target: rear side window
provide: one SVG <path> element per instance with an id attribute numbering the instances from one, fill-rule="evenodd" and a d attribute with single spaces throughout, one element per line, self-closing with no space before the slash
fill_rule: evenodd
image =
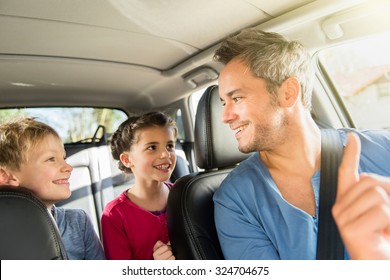
<path id="1" fill-rule="evenodd" d="M 360 129 L 377 129 L 390 128 L 390 54 L 390 33 L 386 33 L 376 37 L 368 38 L 347 44 L 341 45 L 321 51 L 318 56 L 321 65 L 329 77 L 336 91 L 339 95 L 350 115 L 356 127 Z"/>
<path id="2" fill-rule="evenodd" d="M 32 117 L 53 127 L 59 134 L 64 143 L 91 142 L 101 138 L 103 131 L 102 127 L 104 127 L 107 134 L 113 133 L 122 122 L 127 119 L 126 113 L 118 109 L 104 108 L 70 107 L 54 107 L 50 108 L 28 108 L 6 109 L 0 109 L 0 123 L 9 120 L 7 119 L 23 116 L 27 116 Z"/>
<path id="3" fill-rule="evenodd" d="M 198 105 L 198 104 L 200 100 L 207 88 L 207 87 L 203 88 L 202 88 L 195 92 L 190 96 L 190 102 L 191 118 L 192 116 L 194 123 L 195 121 L 196 113 Z"/>

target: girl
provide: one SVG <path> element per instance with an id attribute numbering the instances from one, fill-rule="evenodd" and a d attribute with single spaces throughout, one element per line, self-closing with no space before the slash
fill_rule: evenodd
<path id="1" fill-rule="evenodd" d="M 174 259 L 169 241 L 166 217 L 166 207 L 168 195 L 172 184 L 166 182 L 170 177 L 176 164 L 175 145 L 177 134 L 177 129 L 174 121 L 165 114 L 158 112 L 152 112 L 144 115 L 131 117 L 120 125 L 117 131 L 113 134 L 111 142 L 111 151 L 114 159 L 118 160 L 118 168 L 124 172 L 134 174 L 135 184 L 105 206 L 101 221 L 103 245 L 107 259 L 136 259 L 140 260 L 151 259 Z"/>

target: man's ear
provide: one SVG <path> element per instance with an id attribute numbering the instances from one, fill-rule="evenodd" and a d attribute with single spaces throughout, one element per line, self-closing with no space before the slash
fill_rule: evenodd
<path id="1" fill-rule="evenodd" d="M 293 77 L 289 77 L 283 82 L 281 88 L 280 86 L 281 93 L 279 101 L 281 106 L 286 107 L 292 107 L 300 100 L 301 96 L 301 91 L 300 84 L 297 78 Z"/>
<path id="2" fill-rule="evenodd" d="M 15 186 L 19 186 L 19 182 L 18 178 L 13 175 L 12 172 L 8 171 L 8 170 L 1 167 L 0 168 L 0 186 L 3 185 Z"/>

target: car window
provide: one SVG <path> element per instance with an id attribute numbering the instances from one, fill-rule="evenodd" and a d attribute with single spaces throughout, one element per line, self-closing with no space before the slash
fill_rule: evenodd
<path id="1" fill-rule="evenodd" d="M 178 131 L 177 139 L 184 141 L 185 137 L 184 130 L 184 126 L 182 112 L 180 109 L 178 109 L 174 117 Z"/>
<path id="2" fill-rule="evenodd" d="M 195 119 L 197 108 L 199 101 L 207 88 L 208 87 L 205 87 L 198 90 L 191 94 L 190 99 L 190 105 L 191 115 L 193 119 L 194 122 L 195 120 Z"/>
<path id="3" fill-rule="evenodd" d="M 108 134 L 113 133 L 122 122 L 127 119 L 126 113 L 118 109 L 102 108 L 74 107 L 59 107 L 45 108 L 26 108 L 4 109 L 0 109 L 0 122 L 4 122 L 11 118 L 22 116 L 28 116 L 33 117 L 40 121 L 46 123 L 55 129 L 59 134 L 64 143 L 86 142 L 90 142 L 94 140 L 94 134 L 97 139 L 101 138 L 102 130 L 98 126 L 104 126 Z"/>
<path id="4" fill-rule="evenodd" d="M 379 36 L 367 38 L 323 50 L 318 53 L 318 58 L 323 69 L 330 79 L 336 92 L 341 98 L 352 119 L 355 126 L 360 129 L 373 129 L 390 128 L 390 58 L 389 54 L 390 46 L 390 33 L 386 33 Z"/>

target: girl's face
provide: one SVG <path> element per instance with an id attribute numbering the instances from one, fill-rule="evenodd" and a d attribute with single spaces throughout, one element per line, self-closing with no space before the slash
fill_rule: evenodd
<path id="1" fill-rule="evenodd" d="M 169 179 L 175 167 L 176 162 L 175 145 L 176 139 L 174 135 L 174 130 L 170 127 L 151 127 L 139 131 L 135 136 L 138 141 L 134 144 L 132 146 L 129 152 L 122 153 L 121 158 L 122 163 L 127 167 L 130 167 L 135 176 L 136 180 L 149 182 L 154 181 L 163 182 Z"/>
<path id="2" fill-rule="evenodd" d="M 65 162 L 65 152 L 63 144 L 60 139 L 59 139 L 53 135 L 47 135 L 36 147 L 28 152 L 28 158 L 26 163 L 22 164 L 19 171 L 13 172 L 18 181 L 19 185 L 29 189 L 36 195 L 49 207 L 57 202 L 68 198 L 71 194 L 69 186 L 69 178 L 73 168 Z"/>

